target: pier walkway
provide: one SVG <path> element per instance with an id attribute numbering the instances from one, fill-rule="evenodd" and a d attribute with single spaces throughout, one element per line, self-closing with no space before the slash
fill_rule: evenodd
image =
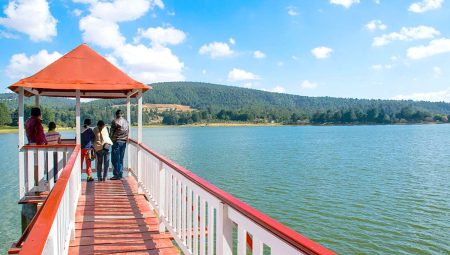
<path id="1" fill-rule="evenodd" d="M 78 201 L 75 223 L 75 239 L 70 242 L 69 254 L 105 254 L 109 253 L 118 254 L 132 253 L 137 254 L 179 254 L 179 250 L 173 246 L 171 234 L 158 232 L 158 219 L 155 214 L 150 208 L 147 201 L 143 195 L 137 193 L 137 182 L 131 177 L 127 177 L 123 181 L 89 182 L 82 182 L 82 193 Z"/>

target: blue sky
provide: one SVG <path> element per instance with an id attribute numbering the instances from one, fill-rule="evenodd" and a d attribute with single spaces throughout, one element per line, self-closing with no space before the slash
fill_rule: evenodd
<path id="1" fill-rule="evenodd" d="M 145 82 L 184 80 L 209 82 L 279 92 L 311 96 L 334 96 L 339 97 L 412 99 L 438 101 L 450 101 L 450 2 L 443 0 L 314 0 L 291 1 L 237 0 L 217 1 L 199 0 L 53 0 L 20 0 L 10 1 L 0 0 L 0 91 L 18 79 L 32 74 L 78 45 L 85 42 L 136 79 Z"/>

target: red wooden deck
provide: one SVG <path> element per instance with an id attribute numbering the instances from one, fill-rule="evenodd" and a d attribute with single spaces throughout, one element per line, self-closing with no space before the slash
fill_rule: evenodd
<path id="1" fill-rule="evenodd" d="M 173 245 L 170 233 L 158 233 L 158 220 L 155 214 L 149 207 L 148 203 L 143 195 L 137 194 L 136 181 L 131 177 L 127 177 L 124 181 L 88 182 L 90 183 L 82 182 L 82 192 L 78 204 L 75 227 L 76 231 L 74 240 L 70 242 L 69 254 L 165 254 L 179 254 L 179 250 Z"/>

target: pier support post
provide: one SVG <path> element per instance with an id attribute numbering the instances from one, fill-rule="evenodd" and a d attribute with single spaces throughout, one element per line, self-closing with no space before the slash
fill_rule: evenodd
<path id="1" fill-rule="evenodd" d="M 138 121 L 137 140 L 139 145 L 138 148 L 138 166 L 137 173 L 138 189 L 138 193 L 143 195 L 143 191 L 140 185 L 143 168 L 142 155 L 142 150 L 140 146 L 142 142 L 142 105 L 142 90 L 139 90 L 137 98 L 138 100 Z"/>
<path id="2" fill-rule="evenodd" d="M 129 135 L 130 137 L 131 133 L 131 107 L 130 96 L 127 96 L 127 120 L 130 126 Z M 130 172 L 131 166 L 131 162 L 130 147 L 128 143 L 127 150 L 127 167 Z"/>
<path id="3" fill-rule="evenodd" d="M 81 132 L 81 128 L 80 111 L 80 90 L 76 90 L 76 144 L 81 144 L 81 136 L 80 138 Z"/>

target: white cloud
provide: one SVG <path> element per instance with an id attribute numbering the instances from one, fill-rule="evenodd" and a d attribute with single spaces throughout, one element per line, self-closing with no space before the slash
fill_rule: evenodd
<path id="1" fill-rule="evenodd" d="M 444 3 L 444 0 L 422 0 L 424 1 L 414 3 L 409 6 L 408 10 L 415 13 L 421 13 L 432 10 L 441 8 L 443 3 Z"/>
<path id="2" fill-rule="evenodd" d="M 287 90 L 283 87 L 281 86 L 277 86 L 269 91 L 272 91 L 270 92 L 281 93 L 285 93 L 286 91 Z"/>
<path id="3" fill-rule="evenodd" d="M 365 25 L 365 28 L 370 31 L 380 30 L 384 30 L 388 27 L 380 20 L 373 20 L 371 21 Z"/>
<path id="4" fill-rule="evenodd" d="M 384 64 L 386 65 L 379 64 L 375 64 L 377 65 L 372 65 L 371 68 L 375 70 L 390 69 L 392 68 L 392 65 L 390 64 Z"/>
<path id="5" fill-rule="evenodd" d="M 0 38 L 13 39 L 18 39 L 19 37 L 18 35 L 11 33 L 1 30 L 0 31 Z"/>
<path id="6" fill-rule="evenodd" d="M 247 71 L 240 69 L 234 68 L 229 72 L 228 76 L 228 80 L 233 82 L 236 81 L 243 81 L 256 80 L 260 79 L 257 75 Z"/>
<path id="7" fill-rule="evenodd" d="M 236 42 L 234 38 L 229 38 L 229 42 L 231 45 L 235 45 Z"/>
<path id="8" fill-rule="evenodd" d="M 401 28 L 400 32 L 395 32 L 377 37 L 374 38 L 372 45 L 377 47 L 386 45 L 394 41 L 410 41 L 424 39 L 428 39 L 433 38 L 440 35 L 439 31 L 432 27 L 422 25 L 417 27 L 409 27 L 411 28 L 403 27 Z"/>
<path id="9" fill-rule="evenodd" d="M 28 57 L 25 53 L 16 54 L 12 56 L 7 67 L 5 71 L 7 76 L 13 79 L 23 78 L 27 76 L 31 75 L 35 73 L 48 65 L 58 59 L 62 56 L 59 52 L 53 51 L 55 52 L 50 53 L 46 50 L 41 50 L 36 54 Z"/>
<path id="10" fill-rule="evenodd" d="M 430 92 L 419 93 L 415 93 L 404 95 L 401 94 L 394 97 L 391 99 L 398 100 L 408 100 L 423 101 L 440 102 L 444 101 L 445 102 L 450 102 L 450 89 L 444 89 L 446 90 Z"/>
<path id="11" fill-rule="evenodd" d="M 90 11 L 90 15 L 104 20 L 115 22 L 133 21 L 143 16 L 152 6 L 152 1 L 146 0 L 115 0 L 111 2 L 100 1 L 96 1 L 91 4 Z"/>
<path id="12" fill-rule="evenodd" d="M 444 38 L 440 38 L 442 39 L 438 39 L 432 40 L 428 45 L 424 46 L 424 45 L 408 48 L 407 53 L 408 58 L 413 59 L 420 59 L 429 57 L 440 54 L 449 53 L 450 51 L 450 39 Z"/>
<path id="13" fill-rule="evenodd" d="M 327 47 L 321 46 L 322 47 L 317 47 L 311 50 L 311 53 L 318 59 L 325 59 L 329 57 L 333 51 L 332 49 Z"/>
<path id="14" fill-rule="evenodd" d="M 137 79 L 144 82 L 148 82 L 178 80 L 184 80 L 184 76 L 181 74 L 184 64 L 179 60 L 177 56 L 172 53 L 170 49 L 162 46 L 147 47 L 141 44 L 137 45 L 127 44 L 115 50 L 114 55 L 121 59 L 123 63 L 128 69 L 131 75 Z"/>
<path id="15" fill-rule="evenodd" d="M 227 43 L 219 42 L 211 42 L 213 43 L 206 44 L 202 46 L 199 50 L 199 54 L 204 55 L 208 55 L 212 58 L 218 58 L 230 56 L 234 53 L 230 48 L 228 44 Z"/>
<path id="16" fill-rule="evenodd" d="M 74 9 L 72 12 L 73 15 L 77 17 L 81 16 L 83 13 L 83 11 L 79 9 Z"/>
<path id="17" fill-rule="evenodd" d="M 262 52 L 258 50 L 253 52 L 253 57 L 257 59 L 262 59 L 266 57 L 265 53 Z"/>
<path id="18" fill-rule="evenodd" d="M 331 5 L 332 4 L 345 6 L 343 7 L 347 8 L 351 7 L 351 5 L 360 3 L 360 0 L 330 0 Z"/>
<path id="19" fill-rule="evenodd" d="M 119 26 L 117 23 L 105 20 L 89 15 L 81 19 L 79 23 L 80 30 L 84 31 L 83 32 L 82 37 L 85 42 L 92 43 L 99 46 L 103 48 L 117 48 L 122 46 L 125 42 L 126 38 L 121 34 L 119 30 Z"/>
<path id="20" fill-rule="evenodd" d="M 436 78 L 439 78 L 442 74 L 442 69 L 440 67 L 436 66 L 434 67 L 433 68 L 434 77 Z"/>
<path id="21" fill-rule="evenodd" d="M 288 9 L 288 15 L 293 16 L 298 16 L 299 14 L 296 7 L 292 6 L 290 6 L 286 9 Z"/>
<path id="22" fill-rule="evenodd" d="M 162 45 L 170 44 L 175 45 L 182 43 L 185 39 L 186 35 L 183 31 L 176 29 L 172 27 L 162 28 L 164 27 L 151 27 L 153 28 L 143 29 L 138 29 L 138 36 L 135 38 L 138 43 L 141 38 L 146 38 L 150 40 L 153 44 Z"/>
<path id="23" fill-rule="evenodd" d="M 208 73 L 207 72 L 204 68 L 202 71 L 203 76 L 204 75 Z"/>
<path id="24" fill-rule="evenodd" d="M 284 66 L 284 62 L 282 61 L 278 61 L 277 64 L 278 67 L 280 67 Z"/>
<path id="25" fill-rule="evenodd" d="M 376 4 L 380 4 L 381 3 L 380 0 L 374 0 L 375 5 Z"/>
<path id="26" fill-rule="evenodd" d="M 186 37 L 185 33 L 172 27 L 164 28 L 159 27 L 144 29 L 139 29 L 135 38 L 135 44 L 127 43 L 127 39 L 120 31 L 119 23 L 122 22 L 135 20 L 143 16 L 151 9 L 158 7 L 162 9 L 165 8 L 163 2 L 159 0 L 116 0 L 108 2 L 95 0 L 73 0 L 77 2 L 85 3 L 90 5 L 89 14 L 81 19 L 79 24 L 80 28 L 83 32 L 83 41 L 92 43 L 106 49 L 110 49 L 111 53 L 106 55 L 109 60 L 116 65 L 121 67 L 134 78 L 142 82 L 148 83 L 162 81 L 167 81 L 184 80 L 183 72 L 184 64 L 166 45 L 182 43 Z M 147 46 L 138 43 L 141 38 L 148 38 L 151 42 L 151 46 Z"/>
<path id="27" fill-rule="evenodd" d="M 0 18 L 0 24 L 6 27 L 28 35 L 31 40 L 36 42 L 41 41 L 50 41 L 52 37 L 57 36 L 57 30 L 56 28 L 57 20 L 51 15 L 48 2 L 45 0 L 14 0 L 9 2 L 8 6 L 4 10 L 5 17 Z"/>
<path id="28" fill-rule="evenodd" d="M 300 87 L 303 89 L 316 89 L 319 85 L 316 83 L 312 82 L 308 80 L 304 80 L 301 84 Z"/>

